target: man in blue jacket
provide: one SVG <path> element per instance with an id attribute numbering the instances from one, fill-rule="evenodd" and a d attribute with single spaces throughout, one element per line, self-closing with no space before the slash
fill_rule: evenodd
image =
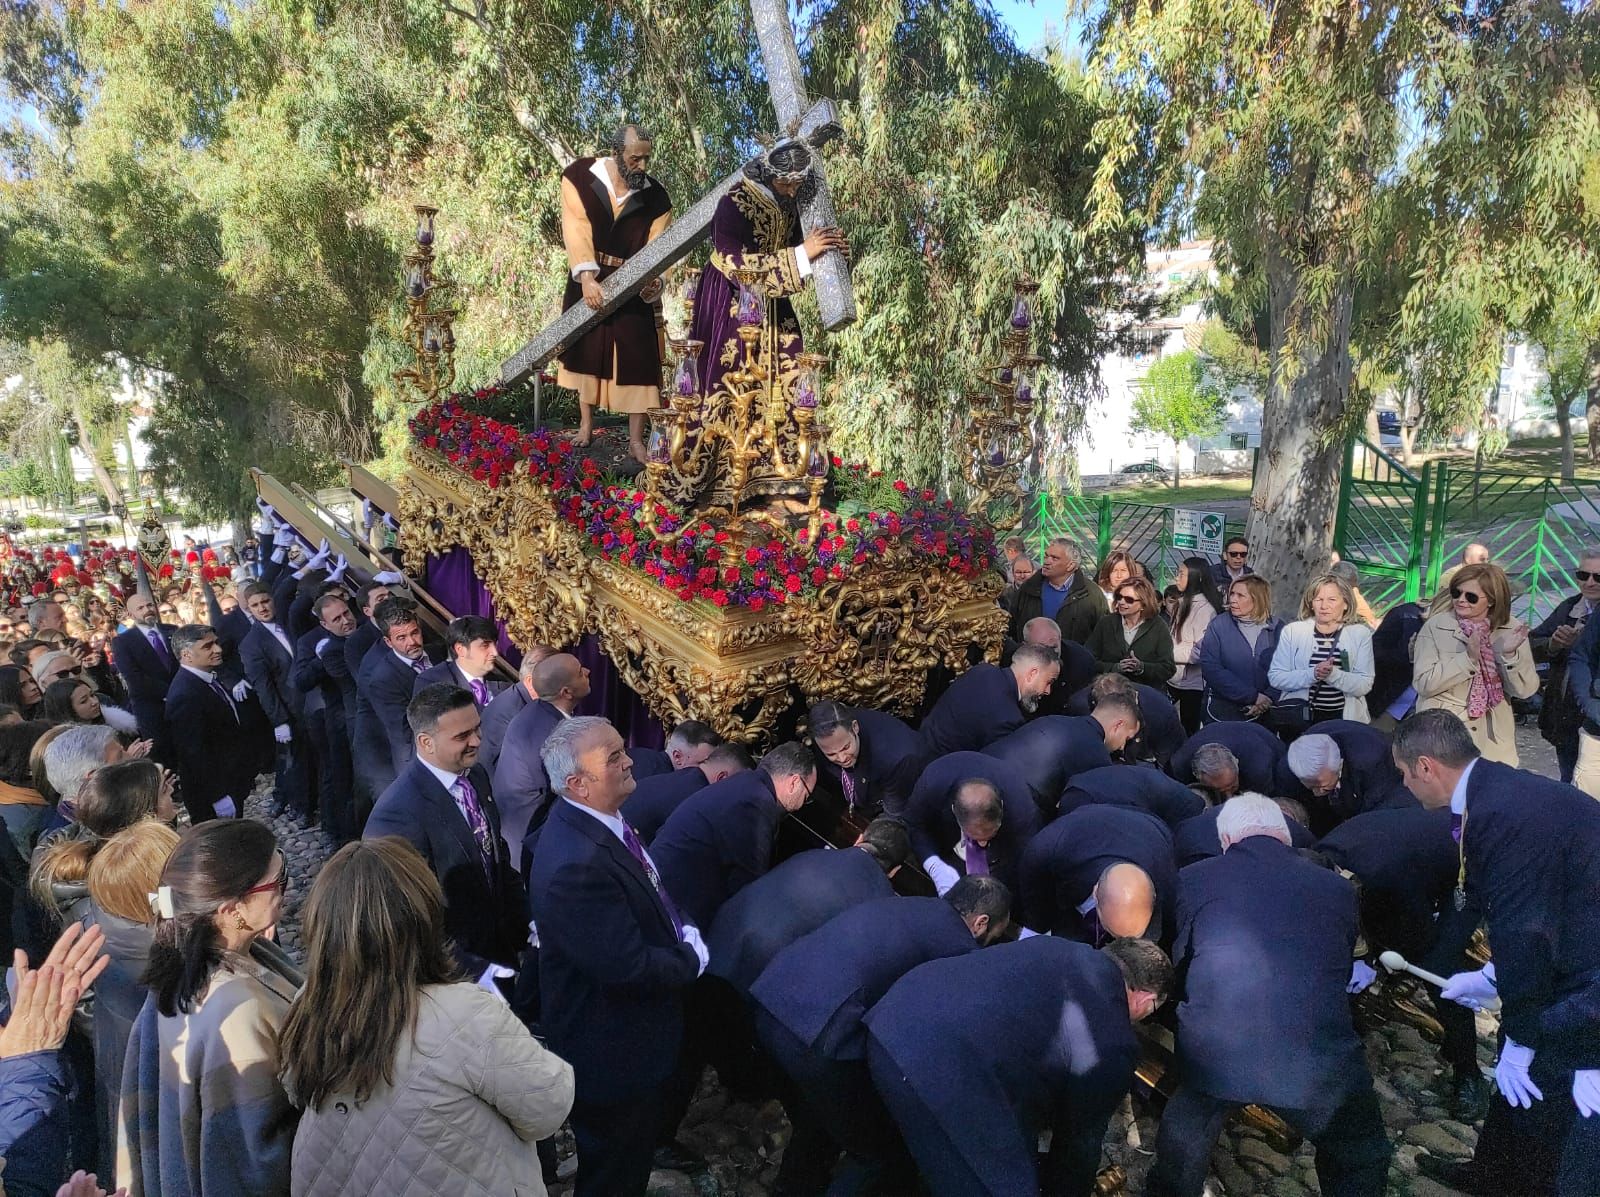
<path id="1" fill-rule="evenodd" d="M 1059 655 L 1051 649 L 1026 643 L 1018 646 L 1008 667 L 1003 668 L 982 661 L 954 680 L 923 720 L 920 728 L 926 757 L 930 759 L 959 751 L 977 751 L 1019 727 L 1054 683 L 1060 669 Z"/>
<path id="2" fill-rule="evenodd" d="M 1219 798 L 1225 798 L 1241 791 L 1253 791 L 1271 796 L 1290 796 L 1299 791 L 1298 783 L 1288 769 L 1283 742 L 1268 728 L 1252 722 L 1233 721 L 1209 724 L 1189 738 L 1171 759 L 1169 773 L 1182 783 L 1197 782 L 1216 791 Z M 1234 756 L 1235 766 L 1230 785 L 1221 776 L 1200 777 L 1191 766 L 1203 745 L 1216 744 L 1226 748 Z"/>
<path id="3" fill-rule="evenodd" d="M 638 1197 L 645 1192 L 683 1039 L 683 996 L 710 959 L 698 928 L 687 922 L 661 882 L 654 860 L 617 813 L 632 787 L 631 766 L 621 737 L 605 718 L 579 716 L 562 721 L 544 741 L 544 767 L 558 796 L 538 840 L 526 883 L 538 936 L 542 1020 L 550 1048 L 574 1067 L 577 1094 L 570 1117 L 579 1159 L 575 1193 L 580 1197 Z"/>
<path id="4" fill-rule="evenodd" d="M 1320 1190 L 1329 1197 L 1383 1197 L 1391 1149 L 1347 997 L 1358 930 L 1356 889 L 1337 874 L 1296 855 L 1280 808 L 1257 794 L 1230 799 L 1217 823 L 1224 854 L 1183 869 L 1178 886 L 1178 926 L 1172 954 L 1179 978 L 1177 1054 L 1182 1082 L 1164 1111 L 1147 1191 L 1154 1197 L 1200 1197 L 1217 1137 L 1231 1110 L 1245 1104 L 1268 1105 L 1315 1143 Z"/>
<path id="5" fill-rule="evenodd" d="M 994 875 L 1016 894 L 1018 870 L 1024 849 L 1041 824 L 1041 815 L 1024 778 L 1014 766 L 980 752 L 962 752 L 935 760 L 923 771 L 903 818 L 910 832 L 914 857 L 919 861 L 941 895 L 965 875 Z"/>
<path id="6" fill-rule="evenodd" d="M 1428 1156 L 1418 1158 L 1419 1170 L 1467 1193 L 1551 1193 L 1567 1197 L 1600 1193 L 1600 1001 L 1600 921 L 1594 914 L 1600 898 L 1600 805 L 1577 789 L 1497 762 L 1483 760 L 1462 721 L 1449 711 L 1429 710 L 1409 716 L 1397 729 L 1393 755 L 1409 789 L 1426 807 L 1451 810 L 1465 900 L 1482 903 L 1493 961 L 1483 970 L 1455 974 L 1440 995 L 1473 1008 L 1492 995 L 1500 998 L 1503 1041 L 1495 1076 L 1501 1097 L 1491 1102 L 1472 1162 L 1461 1164 Z"/>
<path id="7" fill-rule="evenodd" d="M 1365 724 L 1347 720 L 1331 720 L 1318 723 L 1313 731 L 1301 735 L 1287 747 L 1285 762 L 1290 772 L 1305 789 L 1315 829 L 1324 834 L 1339 823 L 1359 813 L 1386 808 L 1418 809 L 1416 799 L 1407 790 L 1393 761 L 1388 737 Z"/>
<path id="8" fill-rule="evenodd" d="M 411 698 L 416 676 L 430 667 L 415 606 L 404 599 L 390 598 L 377 605 L 375 619 L 381 638 L 367 653 L 357 675 L 357 707 L 355 737 L 356 773 L 372 797 L 382 793 L 411 759 L 412 743 L 405 712 Z"/>
<path id="9" fill-rule="evenodd" d="M 818 758 L 819 781 L 841 797 L 845 810 L 858 818 L 871 819 L 880 813 L 897 814 L 903 811 L 925 761 L 923 742 L 918 733 L 894 716 L 882 712 L 846 707 L 836 702 L 826 701 L 813 705 L 808 713 L 808 727 Z"/>
<path id="10" fill-rule="evenodd" d="M 1013 764 L 1026 776 L 1035 801 L 1046 818 L 1056 811 L 1066 785 L 1079 773 L 1111 765 L 1113 753 L 1120 751 L 1140 730 L 1140 715 L 1137 703 L 1123 696 L 1110 696 L 1097 704 L 1092 714 L 1083 716 L 1040 716 L 984 748 L 984 753 Z"/>
<path id="11" fill-rule="evenodd" d="M 590 693 L 590 673 L 574 655 L 561 653 L 546 658 L 533 670 L 532 683 L 540 698 L 524 707 L 507 728 L 494 774 L 495 788 L 501 802 L 504 835 L 519 868 L 525 846 L 531 850 L 530 838 L 536 836 L 553 804 L 554 792 L 542 766 L 542 751 L 545 740 L 563 720 L 575 714 L 579 705 Z"/>
<path id="12" fill-rule="evenodd" d="M 1153 815 L 1175 831 L 1184 821 L 1203 812 L 1206 800 L 1194 790 L 1154 768 L 1112 765 L 1083 772 L 1074 777 L 1062 793 L 1057 812 L 1063 816 L 1088 805 L 1108 805 L 1137 808 Z"/>

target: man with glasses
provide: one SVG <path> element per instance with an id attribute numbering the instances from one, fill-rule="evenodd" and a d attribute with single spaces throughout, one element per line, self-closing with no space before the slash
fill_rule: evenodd
<path id="1" fill-rule="evenodd" d="M 1235 535 L 1226 541 L 1222 559 L 1212 566 L 1212 577 L 1218 589 L 1225 595 L 1230 585 L 1242 577 L 1255 573 L 1248 563 L 1248 542 L 1244 537 Z"/>
<path id="2" fill-rule="evenodd" d="M 1572 782 L 1578 755 L 1579 735 L 1584 719 L 1580 698 L 1569 685 L 1569 658 L 1600 601 L 1600 545 L 1583 549 L 1574 576 L 1580 592 L 1563 600 L 1547 618 L 1530 633 L 1529 641 L 1535 662 L 1547 665 L 1544 694 L 1538 722 L 1541 735 L 1555 747 L 1561 781 Z"/>

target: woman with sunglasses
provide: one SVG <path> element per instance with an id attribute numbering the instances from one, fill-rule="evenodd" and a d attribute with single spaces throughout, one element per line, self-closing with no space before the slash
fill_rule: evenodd
<path id="1" fill-rule="evenodd" d="M 201 1197 L 241 1194 L 270 1197 L 289 1194 L 290 1155 L 297 1118 L 278 1077 L 276 1036 L 304 979 L 285 953 L 265 935 L 278 921 L 287 884 L 286 862 L 269 828 L 248 819 L 208 821 L 185 832 L 163 869 L 153 901 L 156 923 L 145 980 L 150 993 L 132 1029 L 123 1075 L 117 1142 L 117 1181 L 134 1194 L 180 1193 Z"/>
<path id="2" fill-rule="evenodd" d="M 1113 595 L 1113 609 L 1097 623 L 1085 646 L 1095 658 L 1101 673 L 1116 673 L 1159 689 L 1172 678 L 1176 670 L 1171 633 L 1161 615 L 1160 600 L 1153 586 L 1143 577 L 1133 576 L 1119 585 Z"/>
<path id="3" fill-rule="evenodd" d="M 1417 711 L 1441 707 L 1461 717 L 1483 757 L 1515 766 L 1519 764 L 1511 699 L 1531 697 L 1540 686 L 1526 624 L 1512 617 L 1510 589 L 1505 573 L 1493 563 L 1463 565 L 1450 579 L 1447 607 L 1441 594 L 1435 601 L 1436 611 L 1424 625 L 1415 642 L 1413 683 L 1417 693 Z"/>

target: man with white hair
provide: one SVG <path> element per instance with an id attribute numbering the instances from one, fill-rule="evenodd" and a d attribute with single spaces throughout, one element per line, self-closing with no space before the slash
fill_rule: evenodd
<path id="1" fill-rule="evenodd" d="M 1154 1197 L 1200 1197 L 1217 1137 L 1232 1109 L 1245 1103 L 1269 1106 L 1314 1143 L 1321 1191 L 1341 1197 L 1382 1197 L 1391 1151 L 1361 1044 L 1354 1028 L 1346 992 L 1358 929 L 1356 892 L 1347 880 L 1296 855 L 1283 814 L 1271 798 L 1248 792 L 1226 802 L 1217 819 L 1223 855 L 1191 865 L 1179 875 L 1174 963 L 1182 978 L 1176 1042 L 1182 1082 L 1163 1114 L 1147 1193 Z"/>
<path id="2" fill-rule="evenodd" d="M 1105 610 L 1102 594 L 1093 580 L 1080 570 L 1082 554 L 1075 542 L 1065 538 L 1055 538 L 1048 543 L 1041 558 L 1037 572 L 1017 589 L 1010 629 L 1011 639 L 1022 640 L 1021 628 L 1030 620 L 1042 616 L 1053 620 L 1061 627 L 1063 638 L 1083 644 Z"/>
<path id="3" fill-rule="evenodd" d="M 85 780 L 100 768 L 123 761 L 125 752 L 114 728 L 104 725 L 82 725 L 71 727 L 57 735 L 45 749 L 44 758 L 46 777 L 51 787 L 64 803 L 72 804 Z"/>
<path id="4" fill-rule="evenodd" d="M 1318 724 L 1315 732 L 1301 735 L 1287 747 L 1286 759 L 1289 770 L 1309 794 L 1308 806 L 1313 819 L 1313 828 L 1320 836 L 1350 817 L 1373 810 L 1392 808 L 1416 809 L 1418 805 L 1394 764 L 1387 737 L 1365 724 L 1346 720 L 1334 720 Z"/>

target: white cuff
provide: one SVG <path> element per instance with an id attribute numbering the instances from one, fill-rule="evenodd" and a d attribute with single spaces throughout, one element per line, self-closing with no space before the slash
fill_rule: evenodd
<path id="1" fill-rule="evenodd" d="M 593 261 L 586 261 L 573 267 L 571 271 L 571 275 L 574 281 L 581 281 L 583 275 L 589 273 L 598 273 L 599 267 L 598 263 Z"/>
<path id="2" fill-rule="evenodd" d="M 811 261 L 803 245 L 794 248 L 797 272 L 800 279 L 807 279 L 812 273 Z"/>

